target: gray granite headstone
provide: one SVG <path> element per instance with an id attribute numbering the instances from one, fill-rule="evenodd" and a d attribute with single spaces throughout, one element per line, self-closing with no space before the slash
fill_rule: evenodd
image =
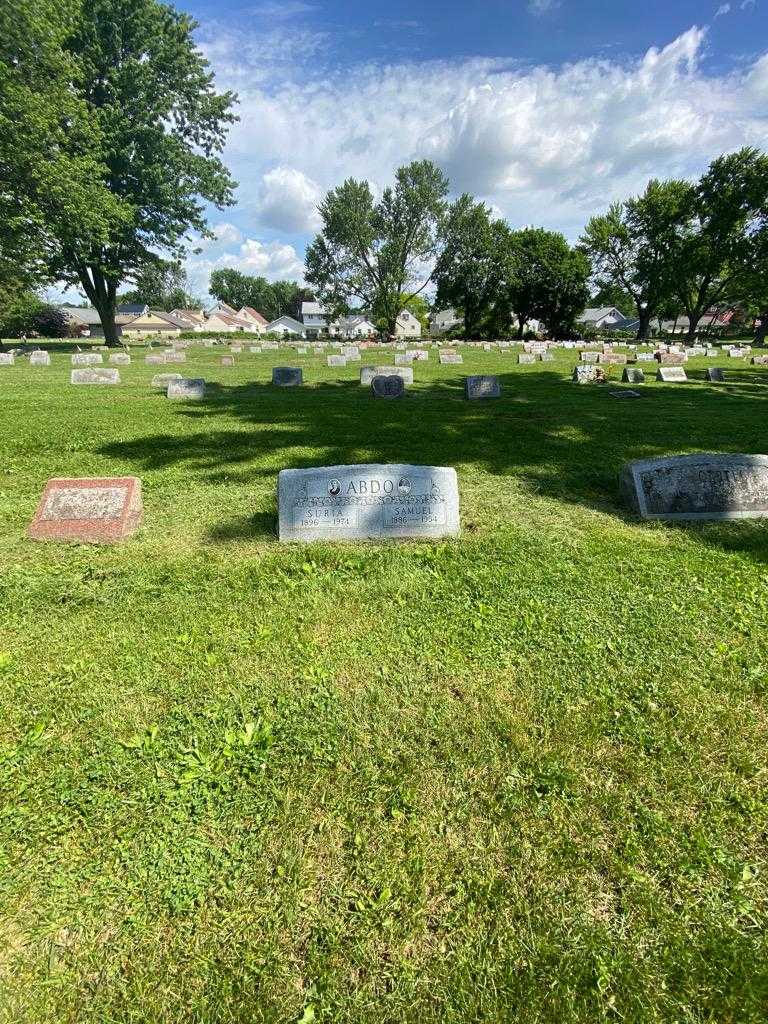
<path id="1" fill-rule="evenodd" d="M 50 354 L 46 351 L 42 351 L 38 350 L 31 353 L 29 358 L 30 366 L 39 366 L 43 365 L 46 366 L 51 364 Z"/>
<path id="2" fill-rule="evenodd" d="M 375 366 L 366 366 L 361 367 L 360 374 L 360 384 L 368 387 L 375 376 L 389 376 L 393 375 L 400 376 L 406 384 L 412 384 L 414 379 L 412 367 L 389 366 L 385 365 Z"/>
<path id="3" fill-rule="evenodd" d="M 751 358 L 751 365 L 768 365 L 768 355 L 758 355 Z"/>
<path id="4" fill-rule="evenodd" d="M 639 362 L 654 362 L 654 354 L 650 352 L 641 352 L 637 354 L 636 359 Z"/>
<path id="5" fill-rule="evenodd" d="M 448 351 L 440 352 L 439 359 L 441 365 L 448 365 L 463 364 L 463 358 L 460 353 Z"/>
<path id="6" fill-rule="evenodd" d="M 342 349 L 342 355 L 349 361 L 359 361 L 361 358 L 359 348 L 356 346 L 344 346 Z"/>
<path id="7" fill-rule="evenodd" d="M 165 364 L 165 356 L 161 354 L 149 354 L 145 356 L 145 363 L 149 365 L 161 365 Z"/>
<path id="8" fill-rule="evenodd" d="M 682 352 L 660 352 L 656 353 L 656 358 L 661 366 L 681 366 L 688 360 L 688 356 Z"/>
<path id="9" fill-rule="evenodd" d="M 616 399 L 633 399 L 642 397 L 639 391 L 628 388 L 608 392 L 610 396 Z"/>
<path id="10" fill-rule="evenodd" d="M 459 534 L 459 502 L 456 472 L 452 468 L 395 464 L 391 465 L 365 464 L 354 466 L 344 465 L 280 471 L 278 479 L 279 535 L 281 541 L 346 540 L 405 538 L 436 538 Z"/>
<path id="11" fill-rule="evenodd" d="M 402 398 L 405 393 L 405 383 L 401 376 L 392 374 L 394 375 L 378 375 L 373 378 L 371 382 L 371 389 L 374 397 L 391 399 Z"/>
<path id="12" fill-rule="evenodd" d="M 624 466 L 620 476 L 620 489 L 625 500 L 643 519 L 688 520 L 735 519 L 768 516 L 768 455 L 703 453 L 699 454 L 634 461 Z"/>
<path id="13" fill-rule="evenodd" d="M 608 352 L 599 353 L 599 362 L 604 364 L 617 365 L 623 365 L 627 363 L 627 355 L 610 351 Z"/>
<path id="14" fill-rule="evenodd" d="M 688 379 L 685 371 L 682 366 L 662 366 L 659 367 L 656 376 L 656 380 L 663 382 L 686 382 Z"/>
<path id="15" fill-rule="evenodd" d="M 164 362 L 167 364 L 174 364 L 186 362 L 186 352 L 182 351 L 171 351 L 164 354 Z"/>
<path id="16" fill-rule="evenodd" d="M 622 382 L 636 384 L 643 384 L 645 381 L 645 376 L 642 369 L 633 367 L 625 367 L 622 376 Z"/>
<path id="17" fill-rule="evenodd" d="M 0 353 L 0 365 L 14 365 L 14 353 Z"/>
<path id="18" fill-rule="evenodd" d="M 538 362 L 538 355 L 535 353 L 529 353 L 523 352 L 518 355 L 518 364 L 532 364 Z"/>
<path id="19" fill-rule="evenodd" d="M 272 373 L 272 384 L 279 386 L 297 386 L 303 384 L 303 374 L 301 368 L 289 367 L 274 367 Z"/>
<path id="20" fill-rule="evenodd" d="M 205 398 L 206 383 L 204 379 L 192 378 L 182 378 L 169 380 L 167 390 L 167 397 L 170 399 L 182 398 L 183 399 L 201 399 Z"/>
<path id="21" fill-rule="evenodd" d="M 501 386 L 498 377 L 493 375 L 471 375 L 464 378 L 464 397 L 468 400 L 493 399 L 501 397 Z"/>
<path id="22" fill-rule="evenodd" d="M 162 373 L 154 375 L 151 381 L 151 387 L 166 390 L 170 381 L 184 379 L 181 373 Z"/>
<path id="23" fill-rule="evenodd" d="M 711 367 L 706 369 L 706 380 L 709 382 L 721 383 L 725 381 L 723 370 L 719 367 Z"/>
<path id="24" fill-rule="evenodd" d="M 92 352 L 90 353 L 74 353 L 71 357 L 71 365 L 76 366 L 95 366 L 103 363 L 103 356 L 99 353 Z"/>
<path id="25" fill-rule="evenodd" d="M 548 351 L 542 352 L 540 357 L 542 362 L 548 362 L 555 361 L 555 357 L 553 353 Z"/>
<path id="26" fill-rule="evenodd" d="M 346 367 L 347 363 L 347 357 L 343 355 L 335 354 L 327 356 L 327 365 L 330 367 Z"/>
<path id="27" fill-rule="evenodd" d="M 413 360 L 411 352 L 395 352 L 394 361 L 396 366 L 406 366 L 411 364 Z"/>
<path id="28" fill-rule="evenodd" d="M 131 356 L 127 353 L 111 353 L 108 358 L 109 363 L 115 365 L 129 365 L 131 362 Z"/>
<path id="29" fill-rule="evenodd" d="M 249 352 L 252 354 L 261 354 L 262 350 L 262 347 L 257 345 L 249 346 Z"/>
<path id="30" fill-rule="evenodd" d="M 71 372 L 71 384 L 104 384 L 111 385 L 121 383 L 118 369 L 102 368 L 87 368 L 85 369 L 73 369 Z"/>
<path id="31" fill-rule="evenodd" d="M 580 358 L 581 362 L 589 364 L 596 364 L 599 360 L 600 353 L 593 351 L 581 351 Z"/>

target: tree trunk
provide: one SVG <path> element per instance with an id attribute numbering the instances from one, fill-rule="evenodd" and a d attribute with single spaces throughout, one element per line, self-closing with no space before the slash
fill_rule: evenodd
<path id="1" fill-rule="evenodd" d="M 636 339 L 642 341 L 647 340 L 650 334 L 651 316 L 650 312 L 647 309 L 640 313 L 639 314 L 639 321 Z"/>
<path id="2" fill-rule="evenodd" d="M 517 339 L 522 341 L 526 324 L 528 319 L 522 317 L 521 315 L 518 315 Z"/>
<path id="3" fill-rule="evenodd" d="M 121 343 L 115 322 L 116 308 L 114 301 L 110 303 L 103 304 L 99 303 L 95 307 L 99 313 L 103 331 L 104 339 L 104 344 L 109 347 L 119 347 Z"/>
<path id="4" fill-rule="evenodd" d="M 688 313 L 689 321 L 689 325 L 685 340 L 687 343 L 691 344 L 695 341 L 699 322 L 701 318 L 701 314 L 693 314 Z"/>
<path id="5" fill-rule="evenodd" d="M 759 317 L 760 321 L 760 326 L 756 328 L 754 340 L 755 345 L 762 347 L 766 342 L 766 337 L 768 334 L 768 308 L 765 311 L 761 312 Z"/>

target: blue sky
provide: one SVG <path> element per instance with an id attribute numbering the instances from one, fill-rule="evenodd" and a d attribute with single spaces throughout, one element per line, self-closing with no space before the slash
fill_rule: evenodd
<path id="1" fill-rule="evenodd" d="M 225 265 L 273 278 L 301 278 L 305 246 L 317 228 L 316 204 L 325 191 L 349 176 L 369 179 L 376 190 L 386 185 L 397 165 L 425 156 L 434 160 L 448 173 L 454 192 L 471 191 L 516 226 L 535 224 L 562 231 L 574 241 L 588 217 L 613 200 L 641 190 L 651 176 L 698 175 L 715 156 L 748 143 L 768 150 L 768 0 L 733 0 L 729 3 L 646 0 L 641 4 L 564 0 L 450 2 L 262 0 L 244 4 L 233 0 L 192 0 L 183 5 L 200 23 L 196 39 L 210 60 L 220 86 L 238 91 L 240 120 L 231 133 L 225 157 L 239 183 L 236 208 L 210 212 L 217 239 L 188 261 L 190 279 L 203 297 L 211 270 Z"/>

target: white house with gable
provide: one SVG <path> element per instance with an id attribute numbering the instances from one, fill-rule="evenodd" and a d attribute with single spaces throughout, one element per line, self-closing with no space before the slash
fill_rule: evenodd
<path id="1" fill-rule="evenodd" d="M 405 309 L 398 314 L 395 326 L 395 336 L 399 338 L 421 338 L 421 322 L 409 311 Z"/>
<path id="2" fill-rule="evenodd" d="M 278 333 L 285 336 L 294 335 L 302 338 L 306 337 L 306 326 L 286 313 L 266 325 L 265 333 Z"/>

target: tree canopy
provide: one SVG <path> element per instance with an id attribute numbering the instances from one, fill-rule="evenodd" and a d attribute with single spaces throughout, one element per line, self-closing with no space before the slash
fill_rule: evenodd
<path id="1" fill-rule="evenodd" d="M 185 253 L 190 231 L 207 235 L 204 202 L 220 207 L 232 204 L 233 181 L 218 155 L 223 147 L 235 96 L 216 92 L 208 64 L 191 37 L 196 24 L 189 16 L 155 0 L 64 0 L 62 15 L 46 0 L 41 12 L 27 17 L 38 43 L 28 46 L 26 65 L 36 88 L 21 88 L 17 71 L 10 72 L 13 105 L 31 127 L 38 126 L 38 139 L 25 159 L 13 159 L 14 180 L 28 222 L 41 225 L 31 261 L 40 277 L 79 284 L 100 314 L 107 343 L 117 343 L 114 321 L 117 288 L 161 259 L 178 259 Z M 43 188 L 35 148 L 52 150 L 66 175 L 59 181 L 47 171 Z M 53 77 L 47 86 L 36 64 L 42 48 Z"/>
<path id="2" fill-rule="evenodd" d="M 213 297 L 235 309 L 249 306 L 257 310 L 269 321 L 273 320 L 284 314 L 298 316 L 302 301 L 311 301 L 314 297 L 312 292 L 295 281 L 285 281 L 269 282 L 265 277 L 248 275 L 232 268 L 223 268 L 211 272 L 209 291 Z"/>
<path id="3" fill-rule="evenodd" d="M 397 170 L 394 185 L 385 188 L 379 201 L 375 203 L 369 183 L 350 179 L 326 195 L 318 208 L 323 224 L 322 231 L 308 248 L 306 256 L 306 279 L 332 315 L 347 312 L 352 308 L 361 307 L 391 335 L 395 333 L 395 323 L 407 296 L 418 295 L 430 282 L 434 265 L 442 246 L 447 205 L 448 182 L 442 172 L 429 160 L 414 162 Z"/>

